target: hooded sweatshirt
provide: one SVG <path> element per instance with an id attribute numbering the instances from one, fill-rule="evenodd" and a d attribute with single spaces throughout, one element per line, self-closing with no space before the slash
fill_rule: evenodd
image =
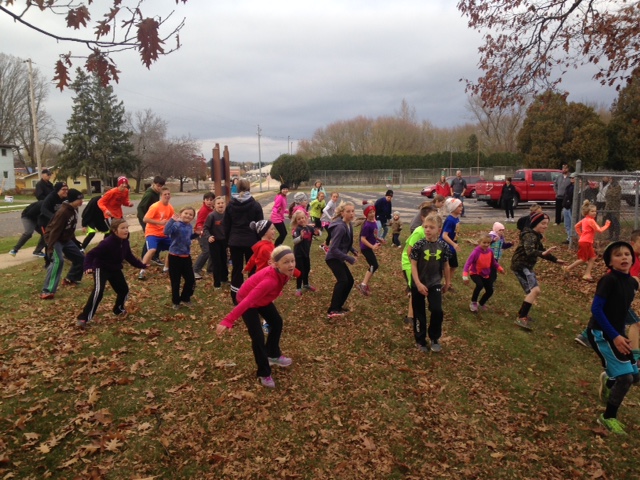
<path id="1" fill-rule="evenodd" d="M 258 202 L 253 198 L 249 192 L 241 192 L 233 197 L 225 211 L 223 222 L 225 237 L 230 247 L 252 247 L 258 240 L 256 233 L 250 227 L 250 222 L 263 220 L 263 213 L 262 208 Z"/>
<path id="2" fill-rule="evenodd" d="M 65 243 L 75 238 L 75 232 L 77 225 L 78 216 L 77 211 L 69 202 L 65 201 L 60 207 L 47 227 L 45 238 L 47 245 L 47 253 L 49 254 L 53 251 L 53 247 L 56 242 Z"/>
<path id="3" fill-rule="evenodd" d="M 251 272 L 255 267 L 257 272 L 268 266 L 269 261 L 272 253 L 275 248 L 275 244 L 271 241 L 267 240 L 261 240 L 252 246 L 253 254 L 245 266 L 244 271 Z"/>
<path id="4" fill-rule="evenodd" d="M 328 228 L 331 233 L 331 240 L 329 250 L 325 258 L 327 260 L 336 259 L 354 264 L 356 259 L 352 256 L 348 255 L 349 252 L 355 253 L 353 246 L 353 230 L 352 226 L 345 223 L 342 218 L 338 218 L 332 222 Z"/>
<path id="5" fill-rule="evenodd" d="M 128 237 L 124 240 L 114 234 L 108 236 L 86 254 L 84 264 L 84 270 L 93 269 L 102 269 L 112 271 L 122 270 L 123 266 L 124 259 L 133 266 L 142 269 L 147 268 L 144 264 L 132 254 Z"/>

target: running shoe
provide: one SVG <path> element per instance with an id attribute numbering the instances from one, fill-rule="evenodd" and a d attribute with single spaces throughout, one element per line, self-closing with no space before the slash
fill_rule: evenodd
<path id="1" fill-rule="evenodd" d="M 609 431 L 616 434 L 626 435 L 625 431 L 622 424 L 615 418 L 605 419 L 602 413 L 598 418 L 597 422 L 604 427 Z"/>
<path id="2" fill-rule="evenodd" d="M 589 348 L 590 346 L 588 338 L 582 333 L 580 333 L 574 338 L 575 342 L 585 347 Z"/>
<path id="3" fill-rule="evenodd" d="M 272 366 L 289 367 L 292 363 L 292 359 L 288 357 L 281 355 L 280 357 L 274 358 L 268 358 L 269 365 Z"/>
<path id="4" fill-rule="evenodd" d="M 269 388 L 275 388 L 275 383 L 272 377 L 270 376 L 266 377 L 258 377 L 262 385 Z"/>
<path id="5" fill-rule="evenodd" d="M 599 388 L 599 398 L 602 403 L 606 405 L 610 396 L 611 390 L 607 385 L 608 376 L 605 370 L 600 375 L 599 379 L 600 383 Z"/>

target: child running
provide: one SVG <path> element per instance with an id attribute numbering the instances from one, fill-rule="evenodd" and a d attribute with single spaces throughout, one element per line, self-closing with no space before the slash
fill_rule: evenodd
<path id="1" fill-rule="evenodd" d="M 336 208 L 338 207 L 339 193 L 337 192 L 332 192 L 330 199 L 323 210 L 323 213 L 321 217 L 321 221 L 323 228 L 325 228 L 327 232 L 327 236 L 323 245 L 319 247 L 326 253 L 328 252 L 328 248 L 330 244 L 331 234 L 328 227 L 333 220 L 333 218 L 335 215 Z"/>
<path id="2" fill-rule="evenodd" d="M 236 321 L 242 316 L 251 339 L 254 358 L 257 365 L 257 377 L 263 386 L 275 389 L 275 383 L 271 375 L 271 366 L 289 367 L 292 363 L 292 359 L 282 355 L 280 348 L 280 342 L 283 326 L 283 320 L 273 302 L 282 292 L 284 286 L 295 272 L 295 256 L 289 247 L 281 245 L 273 250 L 270 266 L 261 270 L 247 280 L 240 288 L 236 297 L 238 303 L 235 307 L 217 326 L 217 334 L 220 336 L 233 327 Z M 266 342 L 261 326 L 260 315 L 270 324 L 270 330 Z"/>
<path id="3" fill-rule="evenodd" d="M 369 287 L 369 282 L 374 274 L 379 268 L 378 262 L 375 254 L 380 247 L 380 240 L 378 237 L 378 229 L 376 219 L 376 211 L 374 205 L 370 205 L 365 208 L 364 213 L 366 220 L 361 226 L 360 241 L 360 250 L 367 262 L 369 266 L 366 272 L 363 280 L 358 286 L 359 291 L 365 296 L 371 296 L 371 291 Z"/>
<path id="4" fill-rule="evenodd" d="M 396 210 L 393 214 L 391 223 L 392 237 L 392 246 L 396 248 L 401 247 L 401 243 L 399 239 L 400 233 L 402 229 L 402 223 L 400 219 L 400 214 Z"/>
<path id="5" fill-rule="evenodd" d="M 456 198 L 449 198 L 445 203 L 445 205 L 448 215 L 444 223 L 440 237 L 446 243 L 449 245 L 450 251 L 449 262 L 451 278 L 452 278 L 459 264 L 458 261 L 457 253 L 461 249 L 456 241 L 456 238 L 460 217 L 463 211 L 463 205 L 462 201 Z"/>
<path id="6" fill-rule="evenodd" d="M 317 289 L 309 284 L 309 274 L 311 269 L 310 258 L 310 252 L 313 236 L 320 233 L 311 226 L 307 224 L 307 219 L 306 212 L 298 211 L 294 213 L 291 222 L 291 227 L 294 246 L 293 252 L 294 252 L 296 267 L 300 272 L 300 276 L 297 277 L 297 289 L 295 295 L 299 297 L 303 295 L 303 290 L 308 291 L 315 292 Z M 319 195 L 323 195 L 321 191 Z"/>
<path id="7" fill-rule="evenodd" d="M 179 214 L 174 215 L 167 223 L 164 228 L 164 233 L 172 240 L 169 248 L 168 263 L 172 294 L 172 305 L 175 310 L 180 308 L 181 304 L 185 306 L 192 306 L 191 298 L 195 290 L 195 274 L 194 276 L 191 254 L 191 241 L 199 236 L 193 232 L 193 228 L 191 222 L 195 216 L 195 210 L 191 207 L 186 207 L 181 209 Z M 180 291 L 180 284 L 183 277 L 185 282 L 181 293 Z"/>
<path id="8" fill-rule="evenodd" d="M 413 329 L 416 346 L 424 353 L 431 351 L 435 353 L 441 352 L 442 348 L 439 342 L 442 334 L 443 313 L 442 304 L 442 293 L 446 292 L 450 285 L 449 246 L 439 237 L 442 220 L 438 215 L 432 214 L 426 217 L 422 226 L 425 238 L 418 241 L 411 250 L 411 268 L 412 278 L 411 297 L 414 315 Z M 429 303 L 430 318 L 429 325 L 427 330 L 425 299 Z"/>
<path id="9" fill-rule="evenodd" d="M 492 231 L 489 234 L 491 238 L 491 244 L 490 246 L 493 252 L 495 260 L 499 263 L 502 257 L 503 251 L 513 246 L 513 243 L 507 242 L 505 240 L 505 229 L 504 225 L 499 222 L 494 222 Z M 494 273 L 494 281 L 495 279 L 495 271 Z"/>
<path id="10" fill-rule="evenodd" d="M 325 260 L 336 280 L 328 312 L 328 318 L 341 317 L 350 311 L 344 307 L 346 301 L 354 284 L 354 279 L 346 263 L 355 264 L 357 257 L 357 253 L 353 246 L 353 228 L 351 224 L 355 216 L 355 205 L 350 202 L 343 202 L 336 208 L 334 220 L 327 229 L 331 236 L 331 242 Z M 353 256 L 347 254 L 352 252 Z"/>
<path id="11" fill-rule="evenodd" d="M 504 273 L 504 269 L 498 263 L 491 248 L 492 236 L 488 233 L 484 233 L 480 236 L 478 245 L 472 252 L 465 263 L 463 271 L 463 282 L 468 285 L 470 276 L 475 285 L 469 307 L 472 312 L 484 311 L 486 308 L 486 303 L 490 299 L 494 292 L 493 286 L 494 280 L 492 273 L 495 270 L 500 273 Z M 484 293 L 478 303 L 478 297 L 484 288 Z"/>
<path id="12" fill-rule="evenodd" d="M 83 310 L 77 317 L 77 326 L 84 329 L 94 317 L 97 309 L 103 297 L 107 281 L 111 285 L 116 294 L 116 298 L 112 313 L 121 318 L 126 317 L 127 311 L 124 306 L 128 296 L 129 288 L 122 270 L 124 260 L 137 268 L 145 269 L 148 265 L 144 264 L 132 254 L 129 241 L 129 226 L 125 219 L 114 219 L 109 228 L 111 233 L 94 248 L 85 255 L 84 264 L 84 270 L 87 275 L 92 274 L 94 281 L 94 288 L 87 301 Z"/>
<path id="13" fill-rule="evenodd" d="M 581 212 L 584 218 L 575 225 L 575 229 L 579 236 L 577 257 L 579 259 L 564 268 L 567 274 L 574 268 L 584 263 L 588 264 L 582 279 L 589 282 L 593 282 L 593 278 L 591 272 L 597 256 L 594 248 L 595 234 L 604 232 L 609 228 L 612 223 L 608 219 L 601 228 L 595 220 L 597 216 L 597 207 L 589 202 L 589 200 L 585 200 L 582 206 Z"/>
<path id="14" fill-rule="evenodd" d="M 543 235 L 549 226 L 549 216 L 541 212 L 532 215 L 530 219 L 530 226 L 524 228 L 520 236 L 520 244 L 514 252 L 511 263 L 511 268 L 526 294 L 518 314 L 515 324 L 524 329 L 531 330 L 533 319 L 528 315 L 533 304 L 542 292 L 533 269 L 539 258 L 563 265 L 564 261 L 557 258 L 550 253 L 558 247 L 544 248 L 542 242 Z"/>
<path id="15" fill-rule="evenodd" d="M 625 434 L 624 425 L 617 420 L 617 413 L 632 384 L 638 383 L 639 379 L 637 363 L 632 353 L 631 341 L 625 336 L 625 319 L 638 288 L 638 283 L 629 275 L 630 269 L 635 262 L 635 256 L 632 246 L 626 242 L 618 241 L 608 245 L 603 255 L 604 264 L 611 270 L 598 281 L 591 309 L 591 317 L 588 325 L 587 334 L 590 344 L 598 355 L 605 370 L 600 376 L 600 399 L 606 406 L 605 412 L 598 417 L 598 423 L 615 434 Z"/>
<path id="16" fill-rule="evenodd" d="M 221 288 L 222 284 L 228 284 L 228 268 L 227 245 L 224 230 L 223 223 L 226 201 L 224 196 L 217 196 L 214 201 L 214 211 L 209 214 L 203 227 L 203 236 L 208 240 L 214 285 L 214 289 Z"/>

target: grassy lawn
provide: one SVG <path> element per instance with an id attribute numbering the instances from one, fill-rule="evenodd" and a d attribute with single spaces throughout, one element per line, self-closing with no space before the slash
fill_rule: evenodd
<path id="1" fill-rule="evenodd" d="M 168 279 L 155 267 L 146 282 L 137 281 L 134 268 L 124 267 L 131 290 L 126 321 L 116 320 L 111 313 L 113 293 L 108 289 L 92 328 L 85 333 L 75 328 L 75 320 L 93 285 L 89 278 L 78 288 L 61 288 L 52 303 L 38 300 L 44 273 L 39 261 L 1 272 L 0 292 L 4 307 L 0 315 L 1 340 L 0 469 L 1 478 L 91 478 L 100 479 L 151 478 L 419 479 L 430 478 L 637 478 L 637 462 L 631 452 L 640 449 L 640 413 L 637 393 L 633 388 L 619 413 L 630 434 L 623 438 L 609 435 L 595 423 L 602 408 L 596 395 L 600 370 L 596 354 L 572 341 L 586 323 L 595 285 L 563 277 L 558 266 L 542 261 L 537 268 L 543 294 L 531 315 L 537 319 L 535 331 L 527 334 L 512 324 L 524 294 L 508 268 L 511 252 L 506 253 L 507 275 L 500 277 L 488 311 L 477 315 L 468 310 L 471 288 L 462 284 L 460 268 L 454 280 L 455 292 L 444 295 L 445 317 L 442 354 L 422 354 L 415 348 L 411 328 L 403 323 L 407 303 L 400 267 L 400 250 L 385 246 L 379 256 L 381 267 L 370 284 L 374 295 L 365 298 L 354 289 L 347 304 L 352 312 L 343 319 L 328 321 L 325 314 L 334 282 L 317 246 L 313 245 L 311 283 L 320 289 L 296 299 L 291 282 L 276 303 L 284 319 L 283 352 L 295 360 L 291 368 L 274 371 L 275 391 L 258 385 L 249 340 L 241 321 L 227 338 L 217 339 L 212 328 L 232 307 L 227 290 L 213 290 L 211 279 L 199 281 L 192 309 L 171 310 Z M 357 282 L 363 278 L 367 263 L 361 257 L 352 269 Z M 548 245 L 561 243 L 562 227 L 550 227 Z M 472 239 L 481 227 L 461 224 L 462 239 Z M 571 261 L 575 256 L 562 246 L 558 256 Z M 132 235 L 135 252 L 140 251 L 141 235 Z M 463 240 L 463 261 L 473 246 Z M 515 239 L 515 226 L 508 224 L 508 238 Z"/>

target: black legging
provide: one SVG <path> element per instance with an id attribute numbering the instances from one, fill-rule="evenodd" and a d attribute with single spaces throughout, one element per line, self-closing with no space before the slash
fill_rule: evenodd
<path id="1" fill-rule="evenodd" d="M 473 302 L 477 302 L 480 293 L 484 288 L 485 292 L 478 303 L 482 306 L 486 304 L 486 303 L 494 293 L 493 285 L 494 281 L 491 277 L 487 278 L 480 276 L 482 275 L 473 274 L 469 276 L 476 286 L 473 292 L 471 300 Z"/>
<path id="2" fill-rule="evenodd" d="M 172 293 L 172 303 L 177 306 L 181 302 L 190 302 L 192 296 L 195 290 L 196 283 L 191 256 L 185 257 L 169 254 L 168 261 L 169 274 Z M 182 278 L 186 279 L 181 293 L 180 288 Z"/>
<path id="3" fill-rule="evenodd" d="M 279 236 L 276 238 L 275 243 L 275 247 L 277 247 L 283 243 L 287 235 L 287 231 L 286 227 L 284 223 L 273 223 L 274 226 L 278 232 Z"/>
<path id="4" fill-rule="evenodd" d="M 302 273 L 296 280 L 297 285 L 297 289 L 301 289 L 303 285 L 308 287 L 309 283 L 310 261 L 309 257 L 295 255 L 296 268 Z"/>
<path id="5" fill-rule="evenodd" d="M 229 247 L 232 264 L 231 281 L 231 298 L 234 304 L 237 305 L 236 295 L 244 281 L 243 268 L 253 254 L 251 247 L 231 246 Z"/>
<path id="6" fill-rule="evenodd" d="M 354 279 L 350 271 L 345 262 L 337 259 L 330 259 L 325 261 L 336 279 L 336 283 L 334 287 L 330 305 L 328 312 L 340 311 L 343 307 L 347 299 L 354 284 Z"/>
<path id="7" fill-rule="evenodd" d="M 281 354 L 279 343 L 282 331 L 283 323 L 282 319 L 273 302 L 263 307 L 253 308 L 248 309 L 242 316 L 251 339 L 254 358 L 258 367 L 257 376 L 262 377 L 267 377 L 271 375 L 271 368 L 267 358 L 279 358 Z M 261 315 L 269 325 L 269 333 L 266 342 L 265 342 L 263 329 L 259 318 Z"/>

